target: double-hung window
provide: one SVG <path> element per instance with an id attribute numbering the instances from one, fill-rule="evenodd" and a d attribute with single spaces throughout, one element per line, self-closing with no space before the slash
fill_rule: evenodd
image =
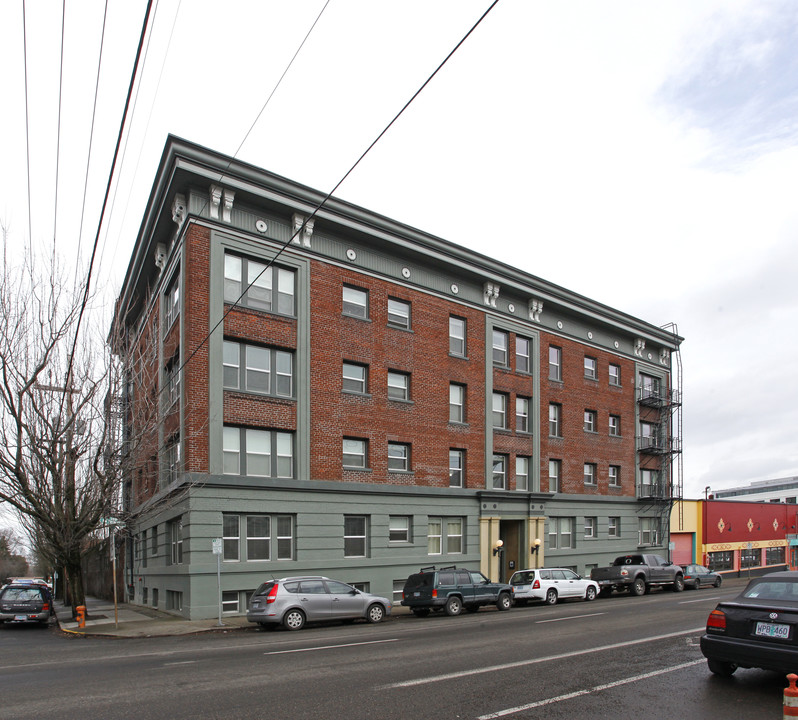
<path id="1" fill-rule="evenodd" d="M 367 462 L 368 441 L 364 439 L 350 438 L 343 438 L 343 467 L 350 468 L 364 469 L 368 467 Z"/>
<path id="2" fill-rule="evenodd" d="M 507 489 L 507 468 L 508 456 L 504 454 L 493 454 L 493 468 L 492 472 L 493 484 L 493 489 Z"/>
<path id="3" fill-rule="evenodd" d="M 621 437 L 621 419 L 619 415 L 609 415 L 609 435 L 615 437 Z"/>
<path id="4" fill-rule="evenodd" d="M 388 385 L 388 398 L 392 400 L 406 401 L 410 401 L 410 374 L 396 371 L 388 371 L 387 381 Z"/>
<path id="5" fill-rule="evenodd" d="M 492 406 L 493 428 L 496 429 L 507 429 L 507 404 L 508 396 L 504 393 L 494 392 L 492 396 Z"/>
<path id="6" fill-rule="evenodd" d="M 608 474 L 608 483 L 610 487 L 621 487 L 621 470 L 620 466 L 616 465 L 609 465 Z"/>
<path id="7" fill-rule="evenodd" d="M 596 464 L 592 463 L 584 463 L 584 485 L 597 485 L 597 468 Z"/>
<path id="8" fill-rule="evenodd" d="M 344 557 L 366 557 L 368 548 L 367 545 L 367 534 L 368 518 L 364 515 L 346 515 L 344 518 Z"/>
<path id="9" fill-rule="evenodd" d="M 289 351 L 245 344 L 232 341 L 223 341 L 223 383 L 225 388 L 240 390 L 282 397 L 293 397 L 293 353 Z"/>
<path id="10" fill-rule="evenodd" d="M 522 373 L 531 373 L 532 369 L 531 362 L 531 340 L 521 336 L 516 336 L 516 371 Z"/>
<path id="11" fill-rule="evenodd" d="M 612 386 L 621 387 L 621 367 L 616 364 L 609 364 L 609 384 Z"/>
<path id="12" fill-rule="evenodd" d="M 596 411 L 592 410 L 584 410 L 584 432 L 597 432 L 597 415 Z"/>
<path id="13" fill-rule="evenodd" d="M 464 553 L 463 530 L 463 519 L 459 517 L 429 517 L 428 522 L 428 555 L 453 554 L 460 554 Z"/>
<path id="14" fill-rule="evenodd" d="M 639 519 L 639 537 L 638 544 L 642 546 L 647 545 L 659 545 L 659 522 L 657 517 L 643 517 Z"/>
<path id="15" fill-rule="evenodd" d="M 449 353 L 455 356 L 462 357 L 466 357 L 466 319 L 454 316 L 450 316 L 449 321 Z"/>
<path id="16" fill-rule="evenodd" d="M 344 392 L 363 394 L 367 393 L 368 387 L 368 368 L 364 365 L 343 361 L 343 373 L 342 388 Z"/>
<path id="17" fill-rule="evenodd" d="M 562 461 L 558 459 L 550 459 L 548 464 L 549 468 L 548 470 L 549 492 L 561 492 Z"/>
<path id="18" fill-rule="evenodd" d="M 516 458 L 515 483 L 516 489 L 518 491 L 525 491 L 529 490 L 529 476 L 531 463 L 530 462 L 530 457 L 517 455 Z"/>
<path id="19" fill-rule="evenodd" d="M 260 430 L 227 426 L 223 427 L 223 470 L 225 474 L 244 475 L 255 477 L 268 477 L 291 478 L 294 474 L 294 462 L 293 433 L 274 430 Z"/>
<path id="20" fill-rule="evenodd" d="M 223 517 L 223 559 L 225 562 L 240 561 L 240 516 L 226 513 Z"/>
<path id="21" fill-rule="evenodd" d="M 560 382 L 562 379 L 562 348 L 555 346 L 549 346 L 549 379 Z"/>
<path id="22" fill-rule="evenodd" d="M 343 307 L 343 314 L 346 315 L 363 319 L 368 319 L 369 315 L 369 300 L 368 291 L 360 288 L 344 285 L 342 297 Z"/>
<path id="23" fill-rule="evenodd" d="M 617 539 L 621 537 L 621 524 L 619 516 L 609 516 L 608 519 L 608 538 L 613 539 Z"/>
<path id="24" fill-rule="evenodd" d="M 171 564 L 182 564 L 183 560 L 183 525 L 182 518 L 173 521 L 169 523 L 171 559 Z"/>
<path id="25" fill-rule="evenodd" d="M 597 359 L 593 357 L 585 356 L 584 361 L 584 374 L 585 378 L 596 380 L 598 379 Z"/>
<path id="26" fill-rule="evenodd" d="M 389 472 L 406 472 L 410 471 L 410 445 L 403 443 L 388 443 L 388 468 Z"/>
<path id="27" fill-rule="evenodd" d="M 411 520 L 410 516 L 389 516 L 389 542 L 410 542 L 411 538 L 410 532 Z"/>
<path id="28" fill-rule="evenodd" d="M 450 487 L 463 487 L 464 482 L 465 460 L 465 450 L 459 449 L 450 449 L 449 454 L 449 483 Z"/>
<path id="29" fill-rule="evenodd" d="M 549 435 L 552 437 L 562 437 L 562 420 L 561 416 L 562 412 L 562 405 L 555 403 L 551 403 L 549 406 Z"/>
<path id="30" fill-rule="evenodd" d="M 531 432 L 530 421 L 530 399 L 526 397 L 518 396 L 516 398 L 516 431 L 520 433 L 527 433 Z"/>
<path id="31" fill-rule="evenodd" d="M 411 306 L 409 302 L 393 298 L 388 298 L 388 324 L 394 327 L 405 329 L 410 329 L 411 325 Z"/>
<path id="32" fill-rule="evenodd" d="M 499 366 L 508 367 L 508 346 L 509 342 L 508 333 L 500 330 L 494 330 L 492 334 L 492 352 L 493 364 Z"/>
<path id="33" fill-rule="evenodd" d="M 168 289 L 164 299 L 165 304 L 164 313 L 164 325 L 165 331 L 169 329 L 179 316 L 180 308 L 180 285 L 179 278 L 176 278 Z"/>
<path id="34" fill-rule="evenodd" d="M 456 423 L 464 423 L 466 419 L 465 405 L 466 393 L 466 386 L 455 383 L 450 383 L 449 404 L 449 422 Z"/>
<path id="35" fill-rule="evenodd" d="M 549 517 L 549 545 L 550 549 L 570 549 L 575 547 L 573 538 L 575 522 L 575 518 L 569 517 Z"/>
<path id="36" fill-rule="evenodd" d="M 597 536 L 597 517 L 584 517 L 584 537 L 587 539 L 595 539 Z"/>

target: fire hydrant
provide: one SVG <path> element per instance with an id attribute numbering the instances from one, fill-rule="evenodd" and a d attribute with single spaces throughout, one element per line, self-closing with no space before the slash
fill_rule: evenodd
<path id="1" fill-rule="evenodd" d="M 85 617 L 86 607 L 82 605 L 75 608 L 76 612 L 76 616 L 78 627 L 83 628 L 85 627 Z"/>

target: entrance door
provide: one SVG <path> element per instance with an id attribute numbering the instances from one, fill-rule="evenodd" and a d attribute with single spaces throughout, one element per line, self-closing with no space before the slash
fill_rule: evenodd
<path id="1" fill-rule="evenodd" d="M 520 569 L 526 569 L 521 566 L 522 558 L 526 558 L 526 554 L 521 551 L 523 551 L 522 544 L 524 536 L 521 520 L 500 520 L 500 538 L 503 542 L 503 550 L 501 557 L 499 582 L 508 582 L 513 572 Z"/>

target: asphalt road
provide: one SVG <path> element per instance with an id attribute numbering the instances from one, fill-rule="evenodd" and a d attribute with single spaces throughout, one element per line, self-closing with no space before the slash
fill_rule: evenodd
<path id="1" fill-rule="evenodd" d="M 0 717 L 9 720 L 24 718 L 147 719 L 218 718 L 377 718 L 381 719 L 480 718 L 725 718 L 781 718 L 784 678 L 764 671 L 740 670 L 730 681 L 711 676 L 697 644 L 708 613 L 721 598 L 734 596 L 740 583 L 680 593 L 657 591 L 643 597 L 616 596 L 591 602 L 569 602 L 552 607 L 532 606 L 499 612 L 492 608 L 451 618 L 439 613 L 427 618 L 396 617 L 378 626 L 363 624 L 310 626 L 297 633 L 280 630 L 221 631 L 171 638 L 125 639 L 82 638 L 32 627 L 0 628 Z"/>

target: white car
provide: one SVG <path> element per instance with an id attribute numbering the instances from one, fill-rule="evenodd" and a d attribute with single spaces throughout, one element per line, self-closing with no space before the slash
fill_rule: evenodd
<path id="1" fill-rule="evenodd" d="M 563 568 L 541 568 L 536 569 L 521 570 L 514 573 L 509 581 L 514 590 L 515 604 L 524 605 L 530 600 L 540 600 L 554 606 L 560 599 L 577 598 L 592 601 L 598 596 L 599 586 L 595 581 L 583 578 L 571 570 Z"/>

